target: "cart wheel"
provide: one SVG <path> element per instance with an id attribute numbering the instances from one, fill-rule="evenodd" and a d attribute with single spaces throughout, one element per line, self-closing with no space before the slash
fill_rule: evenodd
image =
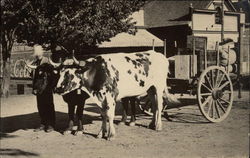
<path id="1" fill-rule="evenodd" d="M 152 108 L 152 104 L 150 98 L 148 96 L 144 96 L 146 97 L 139 98 L 137 104 L 138 102 L 138 105 L 141 111 L 147 115 L 151 116 L 153 115 Z"/>
<path id="2" fill-rule="evenodd" d="M 140 110 L 147 115 L 152 116 L 153 114 L 152 107 L 153 109 L 152 104 L 152 103 L 149 97 L 147 96 L 145 96 L 141 98 L 138 98 L 137 103 L 139 107 Z M 166 109 L 167 107 L 165 102 L 163 102 L 163 107 L 162 112 L 166 111 Z"/>
<path id="3" fill-rule="evenodd" d="M 216 66 L 211 66 L 204 70 L 201 75 L 198 83 L 197 94 L 198 104 L 201 111 L 205 118 L 211 122 L 220 122 L 224 120 L 228 115 L 231 109 L 233 100 L 233 88 L 232 83 L 229 77 L 229 76 L 223 68 Z"/>

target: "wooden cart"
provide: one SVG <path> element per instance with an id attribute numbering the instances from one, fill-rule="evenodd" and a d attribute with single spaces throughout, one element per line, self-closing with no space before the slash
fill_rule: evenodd
<path id="1" fill-rule="evenodd" d="M 183 49 L 178 49 L 178 51 L 173 57 L 169 58 L 170 64 L 170 74 L 168 79 L 167 84 L 169 88 L 169 92 L 174 94 L 178 93 L 185 94 L 196 95 L 199 108 L 201 112 L 206 119 L 211 122 L 220 122 L 224 120 L 228 115 L 232 107 L 233 99 L 233 85 L 229 76 L 229 54 L 228 57 L 227 62 L 223 61 L 226 65 L 222 65 L 221 62 L 220 52 L 219 50 L 222 46 L 220 42 L 216 42 L 216 49 L 212 51 L 207 49 L 207 37 L 199 37 L 189 36 L 187 40 L 187 48 Z M 151 104 L 147 97 L 142 97 L 139 101 L 139 106 L 142 111 L 148 114 L 152 114 L 151 111 Z M 230 51 L 230 47 L 228 47 L 228 52 Z M 163 110 L 165 110 L 165 106 Z"/>

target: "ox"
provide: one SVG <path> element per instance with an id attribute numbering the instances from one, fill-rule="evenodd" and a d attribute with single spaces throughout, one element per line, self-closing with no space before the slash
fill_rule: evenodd
<path id="1" fill-rule="evenodd" d="M 166 88 L 166 82 L 169 64 L 167 58 L 162 54 L 152 51 L 148 51 L 144 52 L 140 52 L 127 54 L 123 53 L 110 54 L 100 55 L 82 62 L 81 67 L 74 67 L 62 69 L 60 72 L 60 77 L 57 86 L 57 92 L 62 95 L 66 94 L 76 89 L 80 88 L 87 93 L 100 108 L 102 118 L 102 124 L 101 129 L 97 136 L 99 138 L 103 138 L 107 135 L 107 139 L 110 140 L 114 138 L 115 134 L 115 130 L 113 122 L 114 118 L 116 101 L 126 97 L 137 96 L 147 92 L 151 97 L 155 107 L 153 119 L 149 126 L 150 127 L 156 130 L 162 130 L 161 114 L 163 101 L 163 94 Z M 106 123 L 108 118 L 109 122 L 109 130 L 107 131 Z"/>
<path id="2" fill-rule="evenodd" d="M 35 73 L 33 81 L 33 91 L 35 91 L 37 95 L 46 94 L 47 90 L 51 91 L 54 89 L 59 78 L 59 71 L 61 67 L 56 68 L 54 67 L 58 67 L 50 60 L 49 60 L 51 64 L 45 63 L 39 66 L 35 66 L 28 64 L 26 65 L 29 67 L 33 69 L 35 69 Z M 64 134 L 70 133 L 73 131 L 74 121 L 75 106 L 77 105 L 76 113 L 77 119 L 77 129 L 74 133 L 74 135 L 76 135 L 83 132 L 83 127 L 82 123 L 83 111 L 85 103 L 85 100 L 90 96 L 83 91 L 79 89 L 77 89 L 63 96 L 63 100 L 68 104 L 68 108 L 69 122 L 67 129 L 64 132 Z M 53 98 L 44 97 L 43 102 L 50 102 L 54 106 L 53 102 Z M 49 117 L 51 116 L 46 116 Z"/>
<path id="3" fill-rule="evenodd" d="M 126 122 L 128 114 L 128 104 L 130 104 L 131 108 L 131 116 L 129 124 L 129 126 L 135 126 L 136 116 L 136 108 L 135 110 L 136 106 L 135 104 L 136 100 L 136 97 L 125 97 L 127 98 L 123 98 L 121 99 L 123 108 L 123 115 L 120 123 L 119 124 L 119 125 L 126 124 Z"/>

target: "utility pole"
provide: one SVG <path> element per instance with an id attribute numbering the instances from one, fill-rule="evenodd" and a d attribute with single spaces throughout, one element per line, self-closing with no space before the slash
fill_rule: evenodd
<path id="1" fill-rule="evenodd" d="M 224 0 L 221 0 L 221 6 L 222 4 L 221 9 L 221 42 L 225 41 L 224 40 Z"/>

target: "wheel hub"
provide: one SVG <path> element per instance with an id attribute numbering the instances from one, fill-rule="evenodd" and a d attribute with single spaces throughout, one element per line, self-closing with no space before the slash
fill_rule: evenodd
<path id="1" fill-rule="evenodd" d="M 212 92 L 212 96 L 214 100 L 216 100 L 222 97 L 223 95 L 223 94 L 222 90 L 218 89 L 214 89 Z"/>

